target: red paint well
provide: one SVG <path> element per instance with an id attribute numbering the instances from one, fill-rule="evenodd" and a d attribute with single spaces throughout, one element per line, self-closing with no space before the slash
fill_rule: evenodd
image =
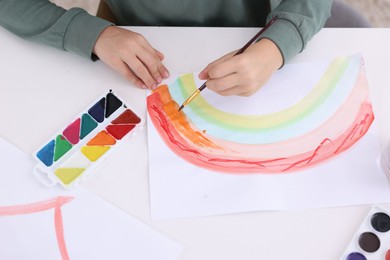
<path id="1" fill-rule="evenodd" d="M 113 124 L 136 124 L 140 123 L 141 119 L 133 112 L 129 109 L 126 109 L 124 112 L 111 122 Z"/>
<path id="2" fill-rule="evenodd" d="M 77 120 L 72 123 L 63 131 L 63 135 L 69 142 L 73 144 L 77 144 L 79 141 L 80 127 L 80 123 L 81 121 L 79 117 Z"/>
<path id="3" fill-rule="evenodd" d="M 120 140 L 136 126 L 132 124 L 127 124 L 129 125 L 108 125 L 106 128 L 109 134 L 111 135 L 118 140 Z"/>

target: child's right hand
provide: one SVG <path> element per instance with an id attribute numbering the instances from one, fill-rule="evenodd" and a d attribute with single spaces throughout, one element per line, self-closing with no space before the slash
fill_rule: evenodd
<path id="1" fill-rule="evenodd" d="M 99 59 L 118 72 L 135 85 L 141 88 L 147 89 L 145 88 L 154 89 L 165 78 L 169 77 L 169 72 L 162 63 L 164 56 L 161 52 L 153 48 L 143 36 L 137 33 L 114 26 L 109 26 L 102 31 L 97 40 L 93 49 L 93 53 L 99 57 Z"/>
<path id="2" fill-rule="evenodd" d="M 267 82 L 274 72 L 278 70 L 283 65 L 283 57 L 278 47 L 270 39 L 261 39 L 260 41 L 251 45 L 242 54 L 234 56 L 235 51 L 224 56 L 211 63 L 198 75 L 201 80 L 207 80 L 207 88 L 223 96 L 235 95 L 242 96 L 249 96 L 255 93 Z"/>

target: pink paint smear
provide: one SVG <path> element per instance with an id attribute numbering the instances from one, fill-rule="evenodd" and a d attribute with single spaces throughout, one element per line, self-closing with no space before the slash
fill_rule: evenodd
<path id="1" fill-rule="evenodd" d="M 19 205 L 9 206 L 0 206 L 0 216 L 9 216 L 18 215 L 31 214 L 40 212 L 52 209 L 54 209 L 54 219 L 57 242 L 61 256 L 63 260 L 68 260 L 69 258 L 64 237 L 63 221 L 62 216 L 61 207 L 65 204 L 71 201 L 74 197 L 66 196 L 58 196 L 58 197 L 51 199 L 43 201 L 30 204 Z"/>

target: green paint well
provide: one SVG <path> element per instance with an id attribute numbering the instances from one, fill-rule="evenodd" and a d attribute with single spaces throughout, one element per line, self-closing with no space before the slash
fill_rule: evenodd
<path id="1" fill-rule="evenodd" d="M 80 136 L 80 139 L 82 139 L 86 136 L 98 126 L 98 123 L 88 114 L 83 114 L 81 118 Z"/>
<path id="2" fill-rule="evenodd" d="M 54 157 L 54 161 L 56 161 L 59 159 L 72 148 L 72 144 L 67 141 L 62 135 L 58 135 L 56 138 L 55 145 Z"/>

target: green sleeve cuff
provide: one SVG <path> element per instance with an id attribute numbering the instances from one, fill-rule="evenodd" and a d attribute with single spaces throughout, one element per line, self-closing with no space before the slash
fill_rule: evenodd
<path id="1" fill-rule="evenodd" d="M 70 22 L 66 31 L 64 38 L 63 47 L 65 50 L 74 52 L 86 58 L 93 59 L 92 51 L 96 41 L 101 32 L 107 27 L 113 24 L 103 19 L 93 16 L 89 14 L 83 10 L 78 8 L 71 8 L 81 10 L 73 18 Z"/>
<path id="2" fill-rule="evenodd" d="M 304 43 L 302 38 L 298 30 L 293 23 L 285 19 L 279 18 L 261 35 L 260 39 L 266 38 L 272 41 L 276 44 L 280 51 L 283 57 L 283 65 L 293 57 L 297 54 L 302 51 L 304 47 Z"/>

